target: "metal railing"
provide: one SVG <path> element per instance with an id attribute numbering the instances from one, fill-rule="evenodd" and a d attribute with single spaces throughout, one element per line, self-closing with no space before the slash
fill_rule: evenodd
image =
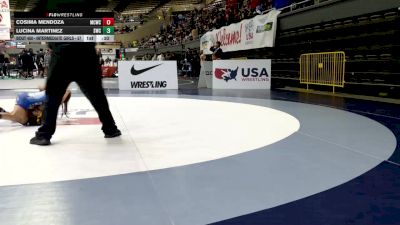
<path id="1" fill-rule="evenodd" d="M 314 53 L 304 54 L 300 56 L 300 83 L 307 84 L 307 91 L 310 84 L 314 85 L 333 86 L 333 93 L 335 93 L 335 87 L 344 87 L 345 63 L 345 52 L 324 52 L 322 53 Z"/>

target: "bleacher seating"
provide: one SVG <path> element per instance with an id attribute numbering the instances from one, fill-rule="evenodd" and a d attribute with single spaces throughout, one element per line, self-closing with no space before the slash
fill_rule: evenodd
<path id="1" fill-rule="evenodd" d="M 111 8 L 113 11 L 119 3 L 120 0 L 112 0 L 114 1 L 109 1 L 107 5 L 97 9 L 96 11 L 99 12 L 109 12 Z"/>
<path id="2" fill-rule="evenodd" d="M 164 10 L 167 11 L 172 7 L 182 5 L 189 5 L 198 4 L 202 2 L 198 0 L 170 0 L 172 1 L 168 1 L 168 3 L 164 4 L 161 8 L 160 6 L 160 11 Z"/>
<path id="3" fill-rule="evenodd" d="M 354 85 L 365 85 L 369 87 L 374 86 L 371 90 L 375 91 L 386 88 L 400 87 L 400 37 L 400 33 L 398 26 L 400 19 L 399 10 L 385 11 L 345 18 L 337 20 L 323 22 L 281 31 L 277 33 L 276 47 L 268 49 L 259 49 L 237 53 L 230 53 L 226 55 L 233 58 L 245 55 L 250 56 L 249 58 L 273 58 L 273 81 L 283 81 L 284 85 L 299 85 L 299 58 L 301 54 L 315 52 L 320 52 L 343 51 L 346 53 L 346 71 L 345 78 L 346 84 L 345 88 L 350 88 L 354 89 Z M 164 5 L 160 10 L 168 8 L 173 2 L 177 3 L 180 0 L 176 0 Z M 301 4 L 294 6 L 295 10 L 303 10 L 298 8 Z M 369 90 L 363 86 L 361 89 Z M 294 13 L 293 11 L 286 14 L 290 14 Z"/>
<path id="4" fill-rule="evenodd" d="M 366 92 L 370 90 L 379 93 L 383 90 L 387 92 L 395 87 L 400 87 L 400 57 L 399 53 L 400 43 L 398 25 L 400 21 L 399 11 L 397 11 L 375 13 L 371 15 L 366 15 L 318 24 L 313 24 L 306 27 L 302 27 L 278 33 L 277 42 L 273 63 L 273 76 L 282 82 L 291 85 L 298 85 L 298 82 L 289 82 L 288 80 L 298 80 L 299 76 L 298 72 L 298 59 L 294 58 L 304 53 L 338 51 L 344 51 L 347 56 L 345 80 L 348 88 L 352 89 L 350 92 L 364 85 L 375 88 L 362 88 Z"/>
<path id="5" fill-rule="evenodd" d="M 155 7 L 159 6 L 160 2 L 160 0 L 151 0 L 149 1 L 131 1 L 130 3 L 125 9 L 122 14 L 138 15 L 142 14 L 146 14 L 152 11 Z"/>

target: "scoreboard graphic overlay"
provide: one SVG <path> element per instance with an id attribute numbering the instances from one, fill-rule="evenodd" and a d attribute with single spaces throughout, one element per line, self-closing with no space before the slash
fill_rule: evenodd
<path id="1" fill-rule="evenodd" d="M 48 12 L 43 15 L 39 15 L 25 12 L 15 12 L 15 17 L 14 21 L 15 29 L 15 40 L 21 42 L 115 42 L 114 27 L 115 22 L 113 13 L 107 13 L 101 12 L 89 14 L 87 13 L 70 13 Z"/>

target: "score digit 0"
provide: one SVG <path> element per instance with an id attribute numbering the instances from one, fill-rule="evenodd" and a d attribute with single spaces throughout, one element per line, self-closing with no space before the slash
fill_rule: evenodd
<path id="1" fill-rule="evenodd" d="M 103 26 L 113 26 L 115 22 L 114 18 L 103 18 Z"/>

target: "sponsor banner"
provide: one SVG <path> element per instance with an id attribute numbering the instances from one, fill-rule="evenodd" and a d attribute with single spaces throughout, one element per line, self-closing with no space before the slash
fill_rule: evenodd
<path id="1" fill-rule="evenodd" d="M 271 89 L 271 59 L 258 59 L 256 60 L 217 60 L 213 61 L 213 89 Z"/>
<path id="2" fill-rule="evenodd" d="M 212 61 L 206 61 L 202 62 L 200 74 L 198 88 L 206 87 L 208 88 L 212 88 L 213 66 L 213 65 Z"/>
<path id="3" fill-rule="evenodd" d="M 240 23 L 235 23 L 217 30 L 210 31 L 203 35 L 200 40 L 200 47 L 204 52 L 206 54 L 211 54 L 213 53 L 209 50 L 215 42 L 220 41 L 221 43 L 221 47 L 224 52 L 228 52 L 260 48 L 269 47 L 274 47 L 277 25 L 277 18 L 280 12 L 277 10 L 273 10 L 266 14 L 257 16 L 251 19 L 241 21 Z"/>
<path id="4" fill-rule="evenodd" d="M 101 54 L 105 55 L 109 54 L 110 55 L 114 55 L 114 57 L 116 53 L 116 49 L 114 48 L 100 48 L 100 50 Z"/>
<path id="5" fill-rule="evenodd" d="M 11 20 L 10 9 L 9 0 L 0 0 L 0 28 L 6 28 L 10 29 L 11 27 Z"/>
<path id="6" fill-rule="evenodd" d="M 131 52 L 136 52 L 140 49 L 136 48 L 125 48 L 125 51 L 126 53 Z"/>
<path id="7" fill-rule="evenodd" d="M 204 70 L 205 78 L 207 86 L 207 88 L 213 88 L 212 84 L 213 76 L 213 63 L 210 61 L 206 62 L 204 62 Z"/>
<path id="8" fill-rule="evenodd" d="M 198 81 L 198 88 L 207 88 L 206 80 L 205 79 L 205 75 L 203 71 L 203 67 L 201 67 L 201 69 Z"/>
<path id="9" fill-rule="evenodd" d="M 10 9 L 9 0 L 0 0 L 0 40 L 10 40 L 11 18 Z"/>
<path id="10" fill-rule="evenodd" d="M 177 68 L 177 61 L 119 61 L 118 64 L 119 77 L 118 75 L 119 83 L 119 90 L 132 90 L 136 89 L 143 90 L 157 90 L 178 89 Z"/>
<path id="11" fill-rule="evenodd" d="M 10 37 L 10 29 L 8 28 L 0 28 L 0 40 L 8 40 L 12 39 Z"/>

